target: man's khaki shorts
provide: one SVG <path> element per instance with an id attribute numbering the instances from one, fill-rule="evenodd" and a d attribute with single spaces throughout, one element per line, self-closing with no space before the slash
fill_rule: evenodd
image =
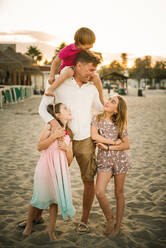
<path id="1" fill-rule="evenodd" d="M 78 140 L 73 140 L 73 152 L 78 164 L 80 168 L 81 173 L 81 177 L 83 181 L 94 181 L 94 177 L 96 173 L 96 163 L 95 150 L 95 146 L 91 138 L 87 138 L 87 139 L 76 141 Z"/>

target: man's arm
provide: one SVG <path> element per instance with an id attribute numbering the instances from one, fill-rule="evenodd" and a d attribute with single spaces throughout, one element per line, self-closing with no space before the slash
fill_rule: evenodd
<path id="1" fill-rule="evenodd" d="M 99 113 L 103 112 L 103 106 L 99 98 L 99 94 L 96 88 L 94 88 L 95 93 L 94 94 L 93 103 L 92 107 L 93 113 L 93 115 L 95 115 Z"/>
<path id="2" fill-rule="evenodd" d="M 93 82 L 99 93 L 99 97 L 102 104 L 104 105 L 104 101 L 103 92 L 102 82 L 98 74 L 99 73 L 95 73 L 93 77 L 91 79 Z"/>
<path id="3" fill-rule="evenodd" d="M 53 97 L 50 97 L 43 95 L 42 99 L 39 106 L 39 113 L 42 118 L 45 122 L 46 123 L 51 122 L 49 121 L 54 120 L 53 116 L 47 112 L 47 106 L 48 104 L 52 104 L 53 102 Z"/>

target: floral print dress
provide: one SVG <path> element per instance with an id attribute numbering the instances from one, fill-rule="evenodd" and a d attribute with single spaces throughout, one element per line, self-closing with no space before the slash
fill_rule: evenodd
<path id="1" fill-rule="evenodd" d="M 126 173 L 131 166 L 126 151 L 106 151 L 100 148 L 98 148 L 97 159 L 97 171 L 100 172 L 112 172 L 113 175 L 121 174 Z M 118 127 L 113 122 L 102 119 L 98 121 L 95 115 L 92 120 L 91 125 L 96 127 L 97 128 L 100 135 L 108 139 L 110 139 L 114 141 L 118 139 Z M 122 138 L 126 137 L 128 134 L 126 129 L 124 129 L 123 132 Z"/>

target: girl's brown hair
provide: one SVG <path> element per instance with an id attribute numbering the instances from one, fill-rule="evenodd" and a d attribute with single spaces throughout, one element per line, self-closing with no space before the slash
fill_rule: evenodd
<path id="1" fill-rule="evenodd" d="M 57 112 L 58 113 L 60 113 L 60 108 L 62 104 L 63 103 L 58 103 L 56 104 L 49 104 L 47 107 L 47 109 L 48 113 L 49 113 L 57 120 L 61 127 L 64 127 L 63 123 L 56 117 Z M 67 124 L 66 129 L 68 132 L 71 139 L 73 139 L 73 134 L 71 130 L 68 126 Z"/>
<path id="2" fill-rule="evenodd" d="M 126 101 L 123 97 L 118 95 L 118 97 L 117 95 L 119 101 L 118 104 L 117 109 L 118 113 L 113 115 L 111 120 L 118 126 L 119 134 L 118 134 L 120 139 L 122 139 L 124 127 L 125 128 L 127 129 L 127 105 Z M 97 121 L 100 121 L 101 119 L 105 119 L 106 115 L 106 114 L 104 111 L 103 113 L 98 115 L 97 117 Z"/>
<path id="3" fill-rule="evenodd" d="M 94 32 L 90 29 L 85 27 L 81 27 L 83 28 L 78 29 L 75 34 L 74 36 L 75 44 L 77 45 L 81 44 L 83 45 L 87 44 L 89 45 L 95 43 L 96 38 Z"/>

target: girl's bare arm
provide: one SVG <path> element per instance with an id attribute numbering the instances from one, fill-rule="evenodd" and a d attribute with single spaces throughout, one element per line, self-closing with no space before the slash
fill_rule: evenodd
<path id="1" fill-rule="evenodd" d="M 41 151 L 47 149 L 56 139 L 65 135 L 65 130 L 61 128 L 62 129 L 58 129 L 54 132 L 52 134 L 50 129 L 49 131 L 48 124 L 43 130 L 39 139 L 37 146 L 38 151 Z"/>
<path id="2" fill-rule="evenodd" d="M 106 144 L 100 143 L 100 142 L 96 144 L 98 147 L 104 150 L 109 151 L 107 150 L 113 151 L 113 150 L 115 151 L 126 150 L 130 149 L 130 146 L 128 136 L 126 136 L 123 140 L 121 144 L 113 146 L 111 145 L 107 146 Z"/>
<path id="3" fill-rule="evenodd" d="M 116 145 L 116 144 L 121 142 L 119 140 L 119 142 L 111 140 L 111 139 L 104 138 L 103 136 L 98 133 L 98 129 L 94 126 L 92 124 L 91 129 L 91 136 L 92 140 L 96 141 L 98 143 L 103 143 L 112 145 Z"/>
<path id="4" fill-rule="evenodd" d="M 118 144 L 120 145 L 113 146 L 109 146 L 109 150 L 113 150 L 117 151 L 120 150 L 118 151 L 123 150 L 129 150 L 130 149 L 130 145 L 129 141 L 128 136 L 126 136 L 122 139 L 122 143 Z"/>
<path id="5" fill-rule="evenodd" d="M 72 146 L 72 142 L 69 143 L 69 145 L 65 145 L 67 144 L 62 140 L 63 141 L 59 141 L 58 144 L 59 148 L 65 151 L 66 152 L 66 156 L 68 161 L 69 166 L 70 165 L 73 159 L 73 153 Z"/>

